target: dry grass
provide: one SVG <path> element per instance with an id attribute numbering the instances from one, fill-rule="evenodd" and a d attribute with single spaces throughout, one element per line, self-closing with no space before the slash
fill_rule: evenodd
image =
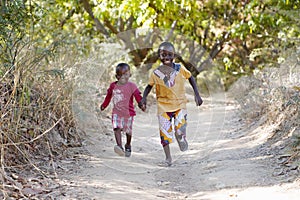
<path id="1" fill-rule="evenodd" d="M 53 159 L 59 155 L 63 156 L 67 147 L 81 145 L 80 131 L 76 129 L 71 108 L 72 92 L 73 82 L 63 76 L 63 72 L 52 67 L 52 65 L 45 65 L 41 60 L 37 61 L 37 55 L 29 50 L 25 52 L 21 52 L 13 68 L 9 69 L 2 66 L 0 70 L 3 74 L 0 83 L 0 104 L 1 108 L 0 115 L 0 179 L 2 195 L 0 194 L 3 198 L 13 197 L 18 198 L 24 198 L 27 196 L 21 193 L 22 184 L 14 179 L 13 175 L 26 171 L 36 172 L 44 177 L 55 175 L 55 169 L 50 173 L 40 167 L 53 164 Z"/>
<path id="2" fill-rule="evenodd" d="M 85 133 L 81 123 L 89 122 L 88 120 L 80 121 L 80 116 L 86 113 L 93 115 L 99 100 L 97 96 L 99 92 L 103 95 L 112 79 L 114 70 L 113 65 L 123 59 L 126 54 L 119 45 L 109 44 L 95 47 L 94 53 L 89 54 L 90 58 L 83 58 L 76 54 L 76 50 L 72 51 L 68 48 L 55 49 L 56 55 L 50 58 L 49 51 L 38 53 L 28 44 L 15 58 L 15 65 L 10 69 L 4 66 L 0 66 L 0 104 L 1 108 L 0 115 L 0 196 L 4 199 L 10 198 L 21 199 L 33 198 L 42 199 L 47 195 L 51 199 L 56 198 L 57 189 L 54 180 L 58 175 L 58 170 L 62 170 L 59 164 L 62 159 L 72 160 L 72 165 L 76 165 L 77 156 L 72 154 L 72 147 L 80 147 Z M 73 148 L 76 153 L 79 148 Z M 116 51 L 111 51 L 112 47 Z"/>
<path id="3" fill-rule="evenodd" d="M 240 116 L 249 124 L 260 122 L 262 126 L 270 127 L 269 140 L 271 146 L 283 149 L 287 152 L 294 152 L 292 158 L 300 160 L 299 156 L 300 148 L 300 68 L 299 55 L 296 50 L 285 62 L 281 64 L 280 68 L 266 68 L 250 77 L 243 77 L 230 88 L 230 92 L 240 104 Z"/>

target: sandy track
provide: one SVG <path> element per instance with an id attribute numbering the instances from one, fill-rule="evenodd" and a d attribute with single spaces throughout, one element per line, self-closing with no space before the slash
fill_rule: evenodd
<path id="1" fill-rule="evenodd" d="M 203 200 L 210 199 L 214 200 L 235 199 L 279 199 L 298 200 L 300 196 L 300 183 L 295 172 L 290 176 L 276 176 L 276 161 L 264 145 L 266 138 L 259 130 L 252 127 L 243 127 L 240 121 L 235 117 L 236 105 L 222 100 L 213 102 L 208 102 L 198 109 L 192 103 L 188 104 L 188 131 L 189 151 L 181 153 L 176 143 L 172 144 L 171 147 L 174 163 L 171 167 L 160 167 L 156 164 L 164 159 L 163 151 L 159 141 L 158 132 L 158 125 L 155 110 L 144 113 L 139 111 L 135 119 L 132 147 L 133 152 L 130 158 L 119 157 L 113 152 L 114 138 L 111 131 L 104 134 L 97 128 L 89 128 L 85 149 L 89 152 L 83 157 L 88 158 L 86 162 L 82 162 L 79 169 L 69 174 L 64 174 L 59 181 L 65 188 L 64 199 L 120 199 L 124 200 L 133 199 L 153 200 L 158 199 L 199 199 Z M 110 129 L 110 119 L 103 118 L 100 124 L 106 124 Z M 92 120 L 88 123 L 100 123 Z"/>

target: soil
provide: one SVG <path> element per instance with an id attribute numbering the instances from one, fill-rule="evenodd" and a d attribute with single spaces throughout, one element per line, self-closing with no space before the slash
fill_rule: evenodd
<path id="1" fill-rule="evenodd" d="M 298 165 L 294 163 L 287 165 L 282 165 L 285 154 L 273 151 L 271 146 L 268 128 L 258 123 L 246 123 L 237 115 L 238 107 L 236 103 L 225 96 L 216 94 L 212 97 L 204 99 L 204 103 L 201 107 L 197 108 L 192 101 L 188 105 L 188 133 L 189 150 L 185 152 L 180 152 L 178 145 L 174 143 L 170 145 L 174 164 L 170 167 L 161 167 L 157 164 L 164 160 L 164 155 L 158 134 L 158 124 L 154 105 L 147 109 L 146 113 L 138 111 L 134 121 L 132 148 L 132 154 L 130 158 L 121 157 L 114 153 L 113 148 L 115 141 L 110 126 L 109 111 L 101 117 L 92 117 L 86 120 L 85 126 L 87 135 L 83 147 L 73 148 L 78 160 L 75 164 L 66 162 L 61 166 L 64 170 L 60 172 L 56 181 L 60 186 L 60 194 L 58 199 L 120 199 L 124 200 L 139 199 L 147 200 L 174 199 L 222 200 L 229 199 L 235 200 L 258 199 L 298 200 L 300 196 L 300 182 Z"/>

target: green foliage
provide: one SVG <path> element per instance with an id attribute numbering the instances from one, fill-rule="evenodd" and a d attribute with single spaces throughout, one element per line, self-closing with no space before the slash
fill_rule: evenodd
<path id="1" fill-rule="evenodd" d="M 237 78 L 241 75 L 245 75 L 252 74 L 253 70 L 261 69 L 267 66 L 278 66 L 282 61 L 282 56 L 284 56 L 284 49 L 299 44 L 299 15 L 294 14 L 299 12 L 299 1 L 275 1 L 271 0 L 269 1 L 251 1 L 241 9 L 244 9 L 239 12 L 240 19 L 233 23 L 230 30 L 232 39 L 228 41 L 225 48 L 229 48 L 230 51 L 223 51 L 220 55 L 220 57 L 226 57 L 231 59 L 231 65 L 229 68 L 226 62 L 225 67 L 224 76 L 233 75 Z"/>
<path id="2" fill-rule="evenodd" d="M 154 47 L 163 40 L 171 40 L 184 59 L 193 63 L 197 70 L 192 70 L 195 76 L 213 66 L 208 61 L 212 58 L 218 65 L 217 70 L 221 71 L 226 87 L 240 76 L 250 74 L 256 69 L 260 69 L 270 65 L 277 65 L 284 60 L 283 54 L 278 54 L 285 48 L 299 44 L 299 1 L 294 0 L 266 1 L 255 0 L 249 1 L 223 0 L 217 1 L 209 0 L 204 2 L 195 0 L 189 1 L 170 1 L 162 0 L 158 1 L 146 0 L 140 1 L 132 0 L 128 1 L 88 0 L 74 0 L 70 1 L 56 0 L 42 1 L 38 0 L 30 1 L 23 1 L 19 0 L 7 2 L 1 6 L 1 27 L 0 34 L 1 38 L 0 43 L 2 47 L 0 59 L 7 66 L 13 66 L 18 51 L 24 47 L 28 41 L 34 41 L 36 52 L 44 52 L 44 58 L 49 60 L 49 56 L 59 55 L 59 51 L 48 51 L 55 46 L 64 46 L 77 51 L 83 56 L 89 54 L 93 49 L 93 44 L 105 41 L 113 41 L 117 38 L 123 42 L 130 53 L 135 66 L 139 68 L 144 61 L 150 60 L 151 53 L 155 52 Z M 149 30 L 144 35 L 138 34 L 137 28 L 145 28 Z M 160 33 L 156 34 L 154 29 L 160 29 Z M 30 39 L 26 41 L 21 38 L 25 36 Z M 1 68 L 0 73 L 4 73 Z"/>
<path id="3" fill-rule="evenodd" d="M 190 1 L 170 1 L 162 0 L 158 1 L 146 0 L 140 1 L 132 0 L 128 1 L 88 0 L 75 0 L 69 1 L 57 0 L 43 1 L 37 0 L 24 2 L 19 0 L 12 3 L 6 8 L 2 6 L 3 17 L 11 23 L 10 28 L 15 23 L 15 38 L 22 38 L 25 34 L 35 41 L 35 48 L 41 48 L 39 51 L 61 41 L 72 50 L 76 49 L 83 55 L 88 55 L 94 43 L 109 41 L 117 37 L 125 43 L 126 48 L 130 50 L 134 62 L 137 67 L 152 53 L 151 49 L 140 50 L 140 45 L 136 45 L 137 42 L 142 43 L 151 48 L 163 40 L 170 40 L 176 44 L 178 50 L 186 60 L 192 61 L 197 68 L 195 75 L 211 67 L 205 63 L 209 57 L 217 62 L 225 80 L 234 80 L 242 75 L 251 74 L 253 70 L 263 68 L 267 62 L 276 63 L 281 60 L 278 55 L 280 47 L 290 47 L 299 41 L 299 1 L 293 0 L 288 1 L 284 0 L 277 1 L 273 0 L 263 1 L 257 0 L 247 1 L 225 0 L 215 1 L 211 0 L 203 2 L 194 0 Z M 9 26 L 2 26 L 6 29 L 1 29 L 1 45 L 7 44 L 7 53 L 10 47 L 15 46 L 13 42 L 8 42 Z M 144 28 L 149 29 L 147 35 L 137 37 L 134 30 L 138 28 Z M 153 28 L 162 30 L 159 35 L 154 35 Z M 10 57 L 6 54 L 1 54 L 2 60 Z M 120 37 L 123 33 L 131 31 L 126 37 Z M 6 61 L 9 63 L 13 62 L 13 54 L 11 59 Z M 147 39 L 148 35 L 153 36 L 151 41 Z M 199 44 L 204 51 L 199 50 Z M 17 20 L 10 19 L 9 15 Z M 260 49 L 260 55 L 256 49 Z"/>
<path id="4" fill-rule="evenodd" d="M 22 0 L 18 0 L 14 1 L 6 1 L 1 3 L 0 28 L 1 26 L 0 33 L 0 45 L 1 49 L 0 56 L 0 61 L 4 67 L 10 67 L 14 66 L 15 62 L 16 56 L 22 47 L 23 47 L 24 43 L 23 39 L 27 32 L 27 23 L 26 19 L 30 17 L 29 12 L 24 4 Z"/>
<path id="5" fill-rule="evenodd" d="M 140 1 L 132 0 L 128 1 L 88 0 L 74 0 L 70 1 L 56 0 L 43 1 L 39 0 L 27 1 L 19 0 L 15 1 L 2 1 L 0 22 L 1 24 L 0 37 L 1 52 L 0 56 L 1 62 L 0 74 L 5 75 L 7 66 L 11 68 L 23 64 L 31 66 L 42 61 L 50 63 L 62 54 L 61 48 L 65 48 L 77 55 L 85 56 L 94 50 L 95 43 L 122 41 L 131 54 L 133 63 L 139 68 L 148 58 L 152 62 L 157 61 L 149 58 L 150 53 L 155 53 L 155 47 L 163 40 L 171 40 L 175 45 L 177 50 L 184 59 L 190 61 L 190 66 L 194 75 L 213 67 L 222 78 L 226 88 L 240 76 L 252 74 L 256 69 L 261 69 L 267 66 L 277 66 L 286 59 L 285 49 L 299 44 L 299 1 L 293 0 L 269 0 L 265 1 L 255 0 L 250 1 L 224 0 L 215 1 L 211 0 L 205 1 L 172 1 L 162 0 L 158 1 L 146 0 Z M 36 56 L 30 65 L 24 58 L 26 48 L 34 49 Z M 142 34 L 136 31 L 140 28 L 147 28 L 146 32 Z M 160 33 L 156 33 L 155 29 L 159 29 Z M 215 61 L 216 65 L 209 61 Z"/>
<path id="6" fill-rule="evenodd" d="M 122 58 L 135 65 L 132 69 L 134 73 L 133 80 L 144 86 L 141 80 L 148 75 L 146 70 L 157 60 L 155 49 L 161 41 L 166 40 L 173 42 L 179 55 L 178 61 L 185 63 L 198 79 L 204 90 L 214 91 L 224 84 L 226 89 L 242 75 L 265 74 L 259 70 L 282 66 L 294 67 L 287 77 L 299 80 L 299 71 L 293 71 L 299 67 L 294 61 L 290 65 L 287 58 L 292 54 L 290 50 L 299 45 L 300 37 L 299 0 L 221 0 L 191 1 L 147 0 L 131 0 L 127 1 L 117 0 L 34 0 L 28 1 L 24 0 L 2 1 L 0 3 L 0 101 L 2 149 L 1 168 L 23 163 L 29 161 L 31 153 L 46 153 L 44 147 L 51 138 L 45 137 L 41 145 L 36 143 L 40 136 L 55 124 L 53 131 L 67 142 L 78 139 L 72 112 L 72 98 L 74 74 L 80 65 L 80 85 L 87 88 L 78 91 L 78 98 L 85 94 L 83 101 L 90 97 L 90 91 L 96 90 L 98 76 L 111 70 L 106 68 Z M 255 77 L 243 85 L 253 86 L 242 95 L 248 99 L 240 98 L 244 110 L 248 117 L 256 117 L 265 111 L 275 119 L 283 112 L 297 121 L 281 121 L 283 127 L 299 126 L 299 96 L 298 82 L 291 84 L 281 83 L 275 87 Z M 103 76 L 101 80 L 108 82 L 112 76 Z M 269 80 L 273 80 L 274 73 L 266 73 Z M 236 94 L 241 94 L 241 83 L 237 88 Z M 103 83 L 99 83 L 102 91 L 107 88 Z M 90 103 L 78 104 L 91 108 Z M 17 162 L 9 156 L 20 158 Z M 282 77 L 275 73 L 277 80 Z M 282 98 L 274 99 L 275 94 Z M 47 153 L 55 150 L 48 148 Z M 127 53 L 131 56 L 129 61 Z"/>
<path id="7" fill-rule="evenodd" d="M 35 154 L 49 154 L 56 150 L 53 146 L 62 145 L 53 140 L 48 139 L 52 136 L 63 138 L 68 142 L 77 141 L 77 132 L 71 111 L 72 77 L 72 72 L 71 67 L 81 55 L 85 52 L 84 48 L 77 50 L 74 46 L 85 46 L 83 45 L 78 45 L 77 37 L 66 37 L 67 33 L 57 29 L 55 20 L 47 20 L 50 10 L 54 13 L 55 9 L 50 6 L 57 5 L 54 1 L 1 1 L 0 30 L 0 110 L 1 119 L 0 121 L 1 127 L 0 133 L 1 139 L 1 168 L 30 163 Z M 51 145 L 51 149 L 39 148 L 49 144 Z M 51 129 L 51 136 L 46 135 Z"/>

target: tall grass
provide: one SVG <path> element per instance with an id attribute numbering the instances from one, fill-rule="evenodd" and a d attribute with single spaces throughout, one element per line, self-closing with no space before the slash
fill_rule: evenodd
<path id="1" fill-rule="evenodd" d="M 266 68 L 260 71 L 257 71 L 253 76 L 243 77 L 234 84 L 233 85 L 230 90 L 231 93 L 239 103 L 240 107 L 240 113 L 242 118 L 249 123 L 254 123 L 258 121 L 263 125 L 272 127 L 269 139 L 275 144 L 283 144 L 285 141 L 285 145 L 293 149 L 298 153 L 300 150 L 300 56 L 299 58 L 300 48 L 285 51 L 288 56 L 283 63 L 280 64 L 280 67 Z"/>
<path id="2" fill-rule="evenodd" d="M 0 146 L 0 182 L 2 182 L 1 188 L 4 198 L 10 196 L 11 188 L 18 186 L 10 176 L 14 173 L 18 173 L 21 170 L 34 170 L 45 176 L 49 175 L 40 168 L 40 158 L 46 158 L 42 160 L 50 162 L 54 155 L 60 155 L 69 146 L 76 146 L 81 145 L 80 131 L 76 129 L 75 123 L 71 107 L 73 82 L 72 79 L 72 73 L 66 74 L 71 69 L 76 57 L 75 55 L 70 56 L 62 47 L 60 55 L 50 60 L 49 57 L 58 47 L 51 46 L 47 49 L 39 50 L 33 46 L 31 42 L 23 43 L 22 47 L 14 57 L 13 62 L 7 62 L 1 59 L 0 74 Z"/>
<path id="3" fill-rule="evenodd" d="M 0 197 L 10 197 L 13 193 L 18 197 L 24 197 L 21 192 L 13 192 L 21 190 L 20 185 L 11 177 L 23 170 L 34 171 L 45 177 L 57 175 L 54 170 L 49 171 L 44 166 L 53 166 L 53 160 L 67 153 L 68 147 L 81 146 L 86 131 L 100 131 L 103 127 L 93 126 L 90 119 L 100 117 L 95 115 L 97 107 L 102 100 L 111 81 L 115 80 L 114 74 L 116 62 L 129 62 L 130 58 L 119 44 L 108 44 L 94 45 L 87 57 L 80 50 L 74 49 L 70 50 L 70 47 L 62 42 L 56 42 L 47 48 L 39 49 L 31 42 L 26 42 L 14 57 L 14 62 L 7 62 L 3 59 L 0 68 L 0 104 L 1 108 L 0 115 L 0 180 L 1 184 L 0 189 Z M 132 71 L 136 70 L 132 65 Z"/>

